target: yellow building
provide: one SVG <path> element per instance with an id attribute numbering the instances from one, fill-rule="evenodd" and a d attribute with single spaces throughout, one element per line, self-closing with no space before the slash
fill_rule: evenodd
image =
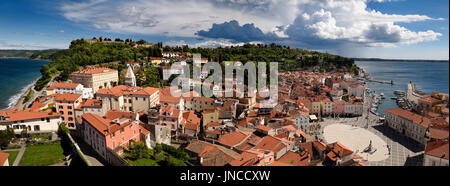
<path id="1" fill-rule="evenodd" d="M 72 72 L 71 77 L 73 82 L 82 84 L 85 88 L 93 88 L 94 93 L 98 91 L 100 89 L 107 88 L 105 89 L 111 88 L 118 84 L 119 80 L 119 77 L 118 72 L 119 71 L 108 68 L 89 68 L 73 73 Z"/>
<path id="2" fill-rule="evenodd" d="M 203 122 L 204 126 L 212 122 L 214 122 L 218 123 L 219 121 L 219 113 L 218 109 L 214 108 L 210 108 L 206 109 L 202 112 L 203 118 Z"/>

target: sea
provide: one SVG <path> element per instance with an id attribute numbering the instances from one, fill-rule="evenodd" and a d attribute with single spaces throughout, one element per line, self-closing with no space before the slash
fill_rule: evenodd
<path id="1" fill-rule="evenodd" d="M 13 108 L 17 101 L 23 93 L 39 79 L 41 75 L 40 70 L 43 65 L 49 64 L 49 61 L 35 60 L 26 59 L 18 58 L 0 58 L 0 110 L 8 109 Z"/>
<path id="2" fill-rule="evenodd" d="M 407 92 L 407 84 L 411 81 L 416 84 L 416 88 L 428 94 L 437 91 L 445 93 L 449 93 L 449 62 L 408 62 L 386 61 L 355 61 L 356 65 L 364 70 L 365 72 L 370 74 L 375 80 L 394 81 L 394 85 L 371 82 L 367 83 L 366 86 L 378 94 L 384 93 L 386 98 L 387 99 L 382 100 L 377 111 L 380 115 L 384 115 L 385 110 L 396 108 L 398 107 L 395 100 L 392 100 L 391 97 L 397 97 L 394 93 L 395 90 L 399 90 Z"/>
<path id="3" fill-rule="evenodd" d="M 383 116 L 386 109 L 398 108 L 396 102 L 390 98 L 395 96 L 393 91 L 398 90 L 407 91 L 407 84 L 411 81 L 416 84 L 416 87 L 423 92 L 430 94 L 434 91 L 449 93 L 449 62 L 408 62 L 386 61 L 355 61 L 357 65 L 377 80 L 394 81 L 394 85 L 375 83 L 367 83 L 367 87 L 373 90 L 378 94 L 383 93 L 385 94 L 386 99 L 382 100 L 378 112 Z M 0 58 L 0 110 L 9 109 L 13 107 L 22 94 L 40 78 L 40 68 L 49 63 L 48 61 L 12 58 Z"/>

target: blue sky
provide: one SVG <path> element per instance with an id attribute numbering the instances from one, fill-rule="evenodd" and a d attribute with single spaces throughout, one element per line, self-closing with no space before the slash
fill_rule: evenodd
<path id="1" fill-rule="evenodd" d="M 83 37 L 87 38 L 98 37 L 145 39 L 151 42 L 163 41 L 167 45 L 189 44 L 195 46 L 208 47 L 238 45 L 246 42 L 261 43 L 276 43 L 293 47 L 324 51 L 351 57 L 367 57 L 421 59 L 449 59 L 449 0 L 322 0 L 291 0 L 287 1 L 273 0 L 130 0 L 123 1 L 101 0 L 15 0 L 13 1 L 0 1 L 0 49 L 33 49 L 68 48 L 71 40 Z"/>

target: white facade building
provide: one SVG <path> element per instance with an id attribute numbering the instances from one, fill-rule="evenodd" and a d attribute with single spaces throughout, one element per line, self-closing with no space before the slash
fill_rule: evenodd
<path id="1" fill-rule="evenodd" d="M 14 133 L 19 133 L 26 129 L 28 133 L 48 133 L 57 132 L 59 128 L 59 124 L 61 123 L 60 114 L 50 111 L 52 110 L 42 111 L 35 111 L 29 110 L 23 111 L 10 110 L 6 111 L 0 111 L 0 130 L 14 129 Z"/>
<path id="2" fill-rule="evenodd" d="M 48 89 L 47 87 L 46 94 L 47 96 L 50 95 L 57 93 L 62 94 L 68 93 L 73 94 L 81 94 L 83 99 L 89 99 L 94 97 L 94 93 L 92 88 L 85 88 L 82 84 L 76 83 L 64 83 L 54 82 Z"/>

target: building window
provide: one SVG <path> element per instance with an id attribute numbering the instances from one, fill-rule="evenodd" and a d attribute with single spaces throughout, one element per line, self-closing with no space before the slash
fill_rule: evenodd
<path id="1" fill-rule="evenodd" d="M 68 106 L 68 109 L 72 109 L 72 106 Z"/>
<path id="2" fill-rule="evenodd" d="M 34 131 L 40 131 L 40 126 L 39 125 L 35 125 L 34 127 Z"/>

